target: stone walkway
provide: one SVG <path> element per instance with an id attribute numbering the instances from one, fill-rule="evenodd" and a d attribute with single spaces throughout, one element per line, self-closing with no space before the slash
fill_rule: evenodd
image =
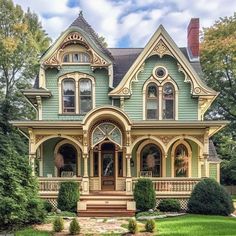
<path id="1" fill-rule="evenodd" d="M 128 223 L 129 218 L 89 218 L 85 217 L 87 218 L 77 218 L 79 222 L 81 228 L 81 232 L 83 235 L 86 234 L 94 235 L 109 234 L 113 233 L 116 234 L 122 234 L 127 233 L 128 230 L 122 226 L 129 224 Z M 64 218 L 64 222 L 65 230 L 61 233 L 55 235 L 68 235 L 69 223 L 70 225 L 71 219 L 69 218 Z M 53 229 L 52 224 L 44 224 L 42 225 L 38 225 L 34 227 L 39 230 L 52 231 Z"/>

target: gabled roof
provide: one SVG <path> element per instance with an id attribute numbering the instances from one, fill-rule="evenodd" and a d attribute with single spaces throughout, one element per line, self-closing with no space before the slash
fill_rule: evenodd
<path id="1" fill-rule="evenodd" d="M 101 42 L 98 37 L 98 35 L 91 26 L 85 19 L 83 16 L 83 14 L 81 10 L 79 14 L 79 15 L 70 26 L 69 28 L 73 27 L 77 27 L 81 29 L 85 32 L 86 32 L 88 36 L 89 36 L 92 41 L 94 41 L 99 49 L 112 60 L 113 58 L 111 54 L 107 48 L 103 46 Z"/>
<path id="2" fill-rule="evenodd" d="M 161 57 L 167 55 L 174 57 L 177 61 L 179 66 L 179 70 L 184 73 L 185 77 L 185 82 L 191 82 L 191 91 L 192 95 L 197 96 L 207 96 L 212 98 L 212 100 L 219 94 L 202 82 L 199 76 L 193 68 L 190 62 L 177 46 L 176 44 L 167 32 L 162 25 L 160 25 L 145 47 L 135 60 L 122 79 L 118 86 L 109 93 L 109 95 L 114 97 L 119 96 L 129 97 L 132 93 L 132 82 L 138 80 L 137 74 L 141 71 L 145 61 L 147 58 L 153 55 L 157 55 Z"/>
<path id="3" fill-rule="evenodd" d="M 108 48 L 108 49 L 111 53 L 114 59 L 114 69 L 113 67 L 114 72 L 113 87 L 115 88 L 120 82 L 131 66 L 137 58 L 139 55 L 144 49 L 145 48 Z M 182 47 L 180 48 L 179 48 L 183 54 L 189 62 L 201 79 L 203 78 L 203 73 L 201 67 L 200 61 L 191 61 L 188 54 L 187 49 L 186 47 Z"/>

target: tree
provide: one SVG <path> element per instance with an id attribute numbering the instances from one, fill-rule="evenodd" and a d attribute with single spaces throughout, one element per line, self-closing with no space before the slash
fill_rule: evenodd
<path id="1" fill-rule="evenodd" d="M 23 119 L 32 118 L 32 109 L 20 92 L 18 90 L 32 87 L 32 80 L 37 76 L 40 55 L 49 47 L 50 39 L 42 28 L 41 24 L 38 20 L 37 16 L 29 10 L 25 14 L 19 5 L 15 6 L 11 0 L 0 0 L 0 76 L 0 102 L 2 107 L 8 107 L 4 110 L 5 122 L 6 126 L 9 119 Z M 8 108 L 11 106 L 14 110 L 14 113 L 10 113 Z"/>
<path id="2" fill-rule="evenodd" d="M 201 63 L 204 74 L 206 83 L 211 87 L 220 93 L 206 116 L 207 119 L 219 119 L 230 120 L 231 124 L 221 132 L 216 135 L 213 140 L 216 145 L 218 153 L 222 159 L 224 159 L 221 170 L 223 183 L 232 184 L 236 184 L 236 173 L 235 169 L 236 155 L 236 95 L 236 87 L 236 14 L 232 15 L 234 16 L 221 18 L 212 26 L 204 29 L 204 33 L 203 40 L 201 44 Z"/>
<path id="3" fill-rule="evenodd" d="M 36 180 L 32 175 L 32 171 L 28 164 L 28 158 L 25 156 L 21 156 L 17 153 L 11 140 L 8 135 L 4 135 L 0 129 L 0 141 L 2 145 L 0 147 L 0 213 L 0 230 L 5 229 L 10 229 L 21 226 L 27 224 L 39 223 L 43 221 L 45 217 L 45 213 L 42 200 L 39 199 L 38 192 L 38 187 Z"/>

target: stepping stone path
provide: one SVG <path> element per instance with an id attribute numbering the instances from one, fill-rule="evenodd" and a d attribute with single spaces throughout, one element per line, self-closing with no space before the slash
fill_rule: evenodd
<path id="1" fill-rule="evenodd" d="M 97 235 L 113 233 L 122 234 L 126 233 L 129 231 L 127 229 L 122 227 L 122 225 L 126 224 L 127 226 L 128 222 L 128 218 L 89 218 L 87 217 L 83 218 L 81 217 L 77 219 L 79 223 L 81 228 L 81 234 L 84 235 L 84 234 Z M 65 229 L 63 232 L 55 234 L 56 235 L 60 236 L 64 235 L 68 235 L 69 223 L 70 225 L 71 219 L 66 218 L 68 219 L 64 219 L 64 223 Z M 41 230 L 51 231 L 54 229 L 53 228 L 52 224 L 42 224 L 44 225 L 39 225 L 35 226 L 36 229 Z"/>

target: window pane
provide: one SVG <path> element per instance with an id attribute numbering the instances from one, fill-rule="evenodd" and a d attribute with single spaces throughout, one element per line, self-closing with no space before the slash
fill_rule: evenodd
<path id="1" fill-rule="evenodd" d="M 81 79 L 80 82 L 80 95 L 91 95 L 92 86 L 91 84 L 91 80 L 87 79 Z"/>
<path id="2" fill-rule="evenodd" d="M 173 99 L 174 89 L 172 85 L 168 83 L 169 84 L 167 84 L 164 86 L 163 91 L 164 98 L 169 99 Z"/>
<path id="3" fill-rule="evenodd" d="M 92 109 L 92 101 L 91 96 L 82 96 L 84 97 L 80 97 L 80 113 L 82 114 L 86 113 Z"/>
<path id="4" fill-rule="evenodd" d="M 157 87 L 154 85 L 150 85 L 148 88 L 148 98 L 152 98 L 157 97 Z"/>
<path id="5" fill-rule="evenodd" d="M 166 119 L 174 119 L 174 111 L 173 100 L 164 100 L 163 105 L 163 118 Z"/>
<path id="6" fill-rule="evenodd" d="M 157 115 L 157 111 L 155 110 L 147 110 L 147 119 L 157 119 L 158 118 Z"/>
<path id="7" fill-rule="evenodd" d="M 150 171 L 152 172 L 152 176 L 156 177 L 160 177 L 161 175 L 161 153 L 159 149 L 156 145 L 150 144 L 146 146 L 145 146 L 141 154 L 141 171 Z"/>
<path id="8" fill-rule="evenodd" d="M 158 105 L 157 100 L 153 99 L 155 100 L 147 100 L 147 109 L 157 109 Z"/>
<path id="9" fill-rule="evenodd" d="M 64 96 L 63 98 L 64 112 L 74 112 L 75 110 L 75 100 L 74 96 Z M 69 108 L 71 109 L 68 109 Z"/>
<path id="10" fill-rule="evenodd" d="M 178 177 L 187 177 L 188 169 L 188 153 L 186 147 L 182 144 L 181 144 L 177 146 L 175 153 L 175 176 Z"/>
<path id="11" fill-rule="evenodd" d="M 63 89 L 64 95 L 74 95 L 75 91 L 75 85 L 74 80 L 64 80 L 63 83 Z"/>
<path id="12" fill-rule="evenodd" d="M 73 56 L 73 62 L 80 62 L 80 54 L 78 53 L 74 53 Z"/>
<path id="13" fill-rule="evenodd" d="M 69 62 L 69 54 L 65 54 L 67 55 L 64 55 L 63 60 L 63 62 Z"/>

